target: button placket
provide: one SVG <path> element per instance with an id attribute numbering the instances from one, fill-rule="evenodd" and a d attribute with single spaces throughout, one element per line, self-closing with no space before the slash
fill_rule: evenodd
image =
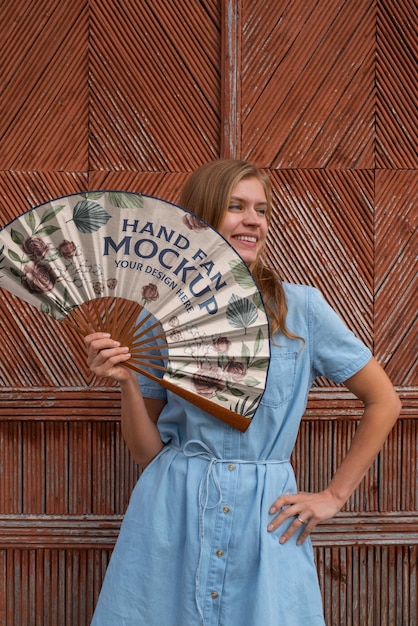
<path id="1" fill-rule="evenodd" d="M 218 622 L 218 614 L 220 609 L 222 597 L 222 593 L 228 556 L 227 551 L 233 520 L 233 504 L 237 486 L 238 472 L 228 468 L 234 464 L 222 465 L 220 479 L 223 502 L 218 508 L 212 542 L 211 555 L 208 567 L 207 590 L 207 600 L 205 604 L 205 626 L 215 626 Z"/>

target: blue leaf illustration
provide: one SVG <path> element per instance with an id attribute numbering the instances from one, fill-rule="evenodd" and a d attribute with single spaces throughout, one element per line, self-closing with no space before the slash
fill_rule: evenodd
<path id="1" fill-rule="evenodd" d="M 93 201 L 89 200 L 84 200 L 77 203 L 74 208 L 73 215 L 73 219 L 78 230 L 83 233 L 92 233 L 98 230 L 108 222 L 111 217 L 100 205 Z"/>
<path id="2" fill-rule="evenodd" d="M 249 299 L 240 297 L 233 294 L 229 301 L 226 312 L 226 317 L 230 325 L 235 328 L 247 328 L 256 321 L 258 316 L 257 307 Z"/>

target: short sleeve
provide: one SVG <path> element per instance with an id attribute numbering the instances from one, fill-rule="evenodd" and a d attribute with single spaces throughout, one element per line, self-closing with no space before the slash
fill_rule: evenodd
<path id="1" fill-rule="evenodd" d="M 324 376 L 337 383 L 342 383 L 360 370 L 368 363 L 373 355 L 366 345 L 349 330 L 341 318 L 326 302 L 322 295 L 317 289 L 310 288 L 310 329 L 312 338 L 311 351 L 312 365 L 315 376 Z"/>

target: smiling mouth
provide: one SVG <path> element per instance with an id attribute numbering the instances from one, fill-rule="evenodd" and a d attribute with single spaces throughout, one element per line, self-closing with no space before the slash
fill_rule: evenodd
<path id="1" fill-rule="evenodd" d="M 257 238 L 253 236 L 234 236 L 234 239 L 241 241 L 252 243 L 257 243 Z"/>

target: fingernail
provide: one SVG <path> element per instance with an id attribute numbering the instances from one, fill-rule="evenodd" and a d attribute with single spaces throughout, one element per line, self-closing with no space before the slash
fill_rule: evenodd
<path id="1" fill-rule="evenodd" d="M 276 512 L 276 508 L 273 506 L 272 506 L 269 511 L 270 514 L 274 514 Z"/>
<path id="2" fill-rule="evenodd" d="M 272 531 L 274 529 L 274 525 L 272 523 L 268 525 L 268 528 L 267 526 L 268 531 Z"/>
<path id="3" fill-rule="evenodd" d="M 286 538 L 282 537 L 280 537 L 279 542 L 280 544 L 284 544 L 286 542 Z"/>

